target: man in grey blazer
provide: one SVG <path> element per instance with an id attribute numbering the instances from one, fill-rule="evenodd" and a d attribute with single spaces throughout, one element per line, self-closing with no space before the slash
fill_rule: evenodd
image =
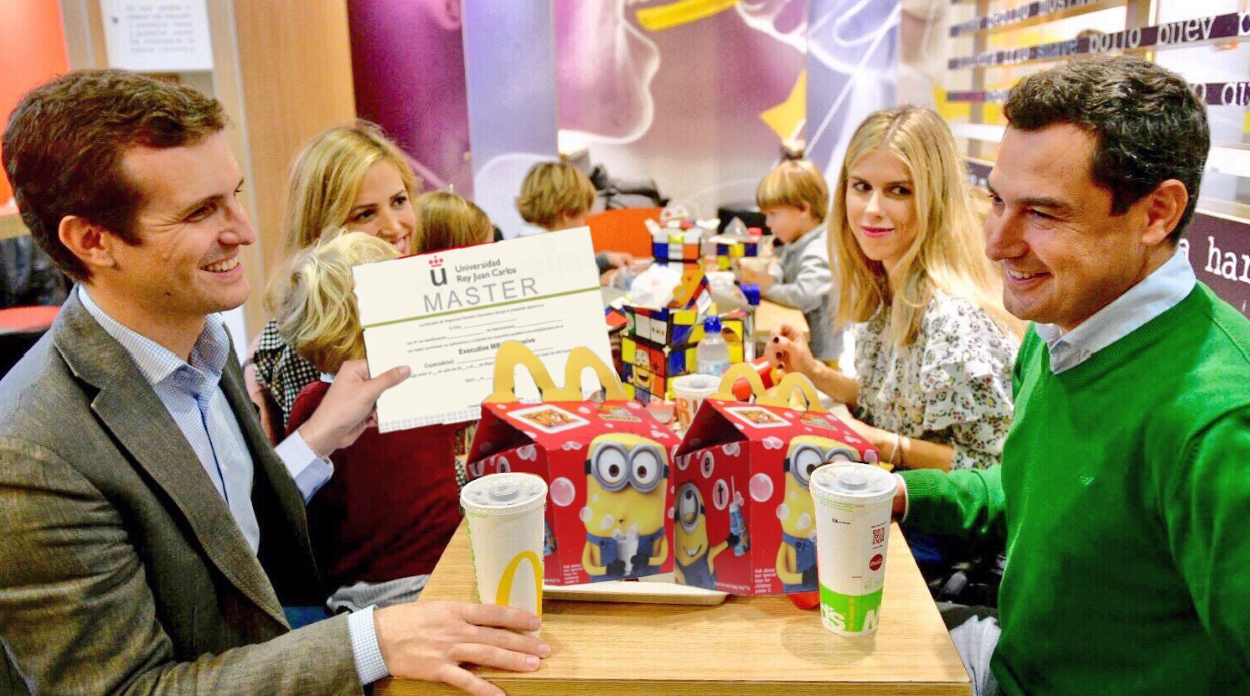
<path id="1" fill-rule="evenodd" d="M 425 602 L 354 613 L 290 631 L 281 606 L 321 601 L 302 505 L 333 472 L 327 456 L 360 435 L 380 392 L 408 377 L 406 367 L 370 379 L 362 361 L 345 365 L 318 414 L 276 449 L 267 444 L 243 385 L 241 372 L 219 313 L 241 305 L 249 293 L 238 251 L 256 238 L 238 197 L 242 177 L 225 140 L 220 105 L 193 90 L 120 71 L 86 71 L 60 77 L 28 94 L 13 113 L 3 136 L 3 162 L 25 222 L 58 266 L 78 282 L 50 331 L 0 384 L 0 638 L 10 665 L 0 664 L 0 694 L 355 694 L 374 679 L 389 675 L 442 681 L 483 696 L 503 693 L 460 666 L 472 663 L 519 671 L 536 669 L 548 646 L 519 632 L 537 629 L 539 618 L 518 610 L 491 606 Z"/>

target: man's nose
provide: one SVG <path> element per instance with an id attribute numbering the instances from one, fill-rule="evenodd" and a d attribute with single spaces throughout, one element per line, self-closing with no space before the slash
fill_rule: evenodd
<path id="1" fill-rule="evenodd" d="M 985 253 L 993 262 L 1024 256 L 1028 250 L 1023 236 L 1024 220 L 1021 215 L 1004 206 L 1001 210 L 991 210 L 985 221 L 986 246 Z"/>
<path id="2" fill-rule="evenodd" d="M 246 211 L 241 204 L 236 201 L 229 206 L 228 227 L 224 232 L 227 237 L 225 243 L 237 245 L 250 245 L 256 241 L 257 235 Z"/>

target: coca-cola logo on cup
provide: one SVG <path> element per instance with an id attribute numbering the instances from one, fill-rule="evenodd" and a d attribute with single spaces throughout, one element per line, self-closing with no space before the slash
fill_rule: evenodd
<path id="1" fill-rule="evenodd" d="M 880 554 L 875 554 L 870 561 L 869 566 L 872 571 L 877 571 L 882 567 L 883 561 L 883 556 Z"/>

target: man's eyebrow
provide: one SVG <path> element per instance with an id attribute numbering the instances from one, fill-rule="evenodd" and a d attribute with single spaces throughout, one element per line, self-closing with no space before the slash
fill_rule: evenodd
<path id="1" fill-rule="evenodd" d="M 180 218 L 189 216 L 203 206 L 223 199 L 223 195 L 218 194 L 204 197 L 186 205 L 179 209 L 178 214 Z"/>
<path id="2" fill-rule="evenodd" d="M 179 209 L 179 217 L 185 217 L 189 216 L 203 206 L 210 203 L 224 200 L 225 196 L 221 194 L 215 194 L 198 199 Z M 244 180 L 240 178 L 236 190 L 243 188 Z"/>
<path id="3" fill-rule="evenodd" d="M 1011 201 L 1015 204 L 1022 207 L 1041 208 L 1057 211 L 1061 211 L 1066 212 L 1072 210 L 1072 206 L 1066 202 L 1056 198 L 1041 196 L 1030 196 Z M 986 187 L 991 195 L 997 198 L 1003 198 L 987 181 Z"/>

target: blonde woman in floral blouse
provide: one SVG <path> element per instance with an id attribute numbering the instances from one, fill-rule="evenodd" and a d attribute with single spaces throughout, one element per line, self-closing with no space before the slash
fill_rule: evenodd
<path id="1" fill-rule="evenodd" d="M 772 336 L 766 355 L 786 369 L 807 374 L 822 391 L 850 406 L 858 428 L 879 450 L 883 459 L 905 468 L 984 468 L 997 463 L 1012 420 L 1012 366 L 1024 326 L 1006 312 L 1001 303 L 1001 281 L 983 254 L 984 240 L 970 205 L 969 194 L 952 136 L 943 120 L 931 110 L 905 107 L 872 113 L 860 126 L 849 145 L 834 194 L 829 224 L 830 256 L 840 274 L 837 325 L 854 325 L 856 380 L 818 362 L 794 327 L 783 326 Z"/>

